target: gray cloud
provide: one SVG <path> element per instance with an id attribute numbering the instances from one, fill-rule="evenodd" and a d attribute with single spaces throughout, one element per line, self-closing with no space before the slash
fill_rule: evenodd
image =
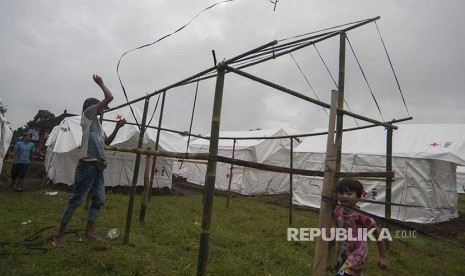
<path id="1" fill-rule="evenodd" d="M 461 98 L 465 82 L 463 76 L 465 59 L 461 53 L 465 46 L 460 29 L 465 20 L 461 14 L 465 7 L 465 2 L 458 0 L 432 1 L 404 1 L 400 0 L 310 1 L 306 0 L 280 1 L 275 12 L 271 3 L 265 0 L 238 0 L 215 7 L 204 13 L 182 31 L 153 46 L 129 53 L 121 62 L 120 73 L 130 99 L 138 98 L 213 66 L 212 49 L 216 51 L 218 59 L 229 58 L 270 41 L 377 16 L 382 16 L 377 23 L 386 44 L 411 114 L 414 118 L 413 123 L 459 123 L 465 120 Z M 0 96 L 8 107 L 7 118 L 14 130 L 34 117 L 39 109 L 47 109 L 58 115 L 65 109 L 72 113 L 80 113 L 83 99 L 102 94 L 90 78 L 93 73 L 100 73 L 115 96 L 113 107 L 125 101 L 116 73 L 117 61 L 124 52 L 157 39 L 177 29 L 214 1 L 96 1 L 47 1 L 5 0 L 0 5 L 0 56 Z M 229 73 L 226 78 L 222 123 L 222 130 L 237 130 L 254 128 L 291 127 L 307 130 L 327 126 L 327 115 L 320 108 Z M 391 72 L 375 26 L 371 24 L 350 32 L 349 38 L 363 67 L 386 120 L 402 118 L 407 115 Z M 316 97 L 289 55 L 248 69 L 247 71 L 300 92 L 311 97 Z M 379 114 L 349 48 L 347 48 L 346 97 L 352 111 L 379 119 Z M 174 129 L 188 130 L 195 90 L 193 84 L 168 91 L 164 118 L 166 126 Z M 334 84 L 312 46 L 293 54 L 320 99 L 327 102 Z M 209 133 L 215 80 L 200 82 L 193 133 Z M 337 80 L 338 38 L 317 45 L 333 75 Z M 157 100 L 153 98 L 151 102 L 152 108 Z M 348 125 L 353 124 L 352 120 L 345 120 Z M 157 115 L 152 124 L 158 123 Z"/>

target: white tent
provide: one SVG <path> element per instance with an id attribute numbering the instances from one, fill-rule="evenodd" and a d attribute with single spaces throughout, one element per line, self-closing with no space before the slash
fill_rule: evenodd
<path id="1" fill-rule="evenodd" d="M 231 186 L 231 191 L 247 195 L 266 194 L 277 194 L 289 192 L 289 175 L 281 173 L 271 172 L 238 166 L 234 166 L 232 175 Z M 279 139 L 270 139 L 236 140 L 234 158 L 247 161 L 279 166 L 289 166 L 290 154 L 290 138 L 283 138 Z M 289 136 L 289 132 L 283 129 L 269 129 L 265 130 L 241 131 L 220 131 L 220 137 L 266 137 Z M 185 162 L 187 174 L 187 181 L 199 185 L 204 185 L 207 165 L 206 162 L 195 161 L 197 162 Z M 221 190 L 228 190 L 231 164 L 218 162 L 216 174 L 215 188 Z M 233 139 L 220 139 L 218 147 L 218 155 L 231 158 L 233 154 Z M 189 150 L 194 153 L 208 153 L 210 141 L 205 139 L 197 139 L 189 145 Z M 297 146 L 298 142 L 294 140 L 294 145 Z"/>
<path id="2" fill-rule="evenodd" d="M 54 128 L 47 141 L 48 150 L 45 163 L 46 165 L 47 176 L 56 183 L 63 183 L 72 185 L 74 181 L 74 173 L 78 160 L 78 153 L 82 135 L 80 123 L 81 116 L 66 117 L 60 124 Z M 132 185 L 136 155 L 132 153 L 127 153 L 112 151 L 106 151 L 106 156 L 108 163 L 108 167 L 104 170 L 105 186 L 125 186 Z M 173 160 L 158 156 L 155 171 L 154 188 L 171 187 Z M 139 131 L 136 125 L 127 124 L 120 129 L 111 146 L 118 146 L 124 148 L 136 148 L 139 140 Z M 182 152 L 186 147 L 185 140 L 179 135 L 162 131 L 160 137 L 159 146 L 160 150 Z M 131 110 L 128 107 L 105 113 L 104 118 L 111 120 L 119 120 L 124 118 L 129 122 L 135 123 Z M 156 139 L 157 130 L 149 129 L 145 132 L 144 139 L 144 149 L 149 145 L 153 150 Z M 143 179 L 145 164 L 145 156 L 142 156 L 139 171 L 137 185 L 143 185 Z M 104 131 L 108 136 L 113 130 L 116 123 L 104 121 L 103 126 Z M 140 112 L 133 107 L 134 112 L 138 118 L 140 124 Z"/>
<path id="3" fill-rule="evenodd" d="M 456 174 L 457 178 L 457 192 L 461 194 L 465 194 L 465 166 L 457 166 Z"/>
<path id="4" fill-rule="evenodd" d="M 7 124 L 7 121 L 5 117 L 1 114 L 0 115 L 0 173 L 1 173 L 3 165 L 3 161 L 8 152 L 9 146 L 13 135 L 13 131 L 11 129 Z"/>
<path id="5" fill-rule="evenodd" d="M 393 141 L 393 169 L 395 176 L 392 186 L 392 202 L 401 204 L 423 206 L 422 208 L 402 207 L 392 207 L 392 218 L 398 220 L 423 223 L 433 223 L 450 220 L 458 216 L 457 207 L 457 186 L 455 170 L 457 165 L 465 165 L 465 125 L 457 124 L 400 124 L 398 130 L 394 130 Z M 379 127 L 348 132 L 344 132 L 343 137 L 341 171 L 352 172 L 378 172 L 385 171 L 386 157 L 386 131 L 382 128 Z M 295 167 L 314 170 L 324 170 L 324 164 L 327 135 L 306 138 L 295 150 Z M 323 178 L 300 176 L 295 176 L 293 196 L 293 203 L 295 204 L 319 208 Z M 371 200 L 385 202 L 385 179 L 378 180 L 370 179 L 361 179 L 366 192 L 365 197 Z M 384 216 L 384 205 L 368 203 L 360 203 L 361 209 L 379 216 Z M 314 133 L 326 131 L 318 128 Z"/>

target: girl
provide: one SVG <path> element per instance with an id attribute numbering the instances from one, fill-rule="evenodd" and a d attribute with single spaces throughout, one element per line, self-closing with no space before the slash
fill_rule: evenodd
<path id="1" fill-rule="evenodd" d="M 356 211 L 359 207 L 356 205 L 357 199 L 360 199 L 363 191 L 363 186 L 358 180 L 352 179 L 341 179 L 338 184 L 335 191 L 339 202 L 334 212 L 338 228 L 346 228 L 348 237 L 357 237 L 357 239 L 349 239 L 339 242 L 338 255 L 337 253 L 336 275 L 364 275 L 365 268 L 368 252 L 367 240 L 357 236 L 360 233 L 365 233 L 370 229 L 375 228 L 374 234 L 376 238 L 379 251 L 379 256 L 378 267 L 382 269 L 387 269 L 387 263 L 385 253 L 385 248 L 383 240 L 379 240 L 380 229 L 372 218 Z M 365 231 L 359 231 L 359 228 L 366 228 Z"/>

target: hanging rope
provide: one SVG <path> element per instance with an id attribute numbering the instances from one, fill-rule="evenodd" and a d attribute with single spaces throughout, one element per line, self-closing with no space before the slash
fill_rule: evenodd
<path id="1" fill-rule="evenodd" d="M 381 116 L 383 122 L 385 122 L 384 118 L 383 116 L 379 105 L 374 94 L 370 85 L 365 74 L 364 70 L 363 70 L 361 65 L 349 39 L 347 35 L 345 36 L 348 43 L 356 61 L 362 74 L 369 89 L 373 99 Z"/>
<path id="2" fill-rule="evenodd" d="M 188 151 L 190 142 L 191 134 L 191 133 L 193 122 L 195 111 L 196 104 L 198 92 L 199 82 L 199 77 L 197 80 L 195 94 L 193 105 L 193 107 L 192 111 L 190 124 L 189 128 L 188 137 L 186 148 L 186 154 Z M 184 161 L 184 159 L 183 159 L 180 164 L 179 169 L 181 169 Z"/>
<path id="3" fill-rule="evenodd" d="M 319 51 L 315 44 L 313 44 L 314 47 L 316 51 L 320 58 L 320 59 L 324 65 L 328 73 L 333 81 L 334 85 L 335 85 L 336 89 L 339 89 L 337 84 L 327 65 L 325 61 Z M 344 102 L 346 105 L 349 111 L 352 112 L 348 103 L 344 97 Z M 357 126 L 358 128 L 359 126 L 359 125 L 356 119 L 354 117 L 353 119 L 354 121 Z"/>
<path id="4" fill-rule="evenodd" d="M 232 2 L 236 0 L 225 0 L 216 3 L 204 9 L 198 13 L 191 19 L 185 24 L 173 32 L 165 35 L 154 42 L 143 45 L 127 51 L 120 57 L 118 62 L 116 72 L 117 70 L 117 75 L 127 103 L 129 103 L 129 101 L 124 84 L 123 83 L 120 76 L 119 71 L 120 64 L 124 56 L 133 51 L 141 49 L 146 47 L 151 46 L 172 35 L 180 31 L 186 27 L 201 14 L 206 11 L 220 4 L 228 2 Z M 130 103 L 129 106 L 136 122 L 138 126 L 139 130 L 141 130 L 141 127 L 140 127 Z"/>
<path id="5" fill-rule="evenodd" d="M 316 51 L 320 58 L 320 59 L 324 65 L 334 84 L 337 89 L 338 86 L 336 82 L 327 65 L 321 54 L 316 46 L 316 44 L 313 44 L 314 47 Z"/>
<path id="6" fill-rule="evenodd" d="M 145 132 L 147 128 L 150 124 L 153 119 L 154 116 L 157 109 L 160 97 L 160 94 L 158 94 L 158 96 L 156 104 L 153 112 L 149 121 L 144 130 L 144 132 Z"/>
<path id="7" fill-rule="evenodd" d="M 301 73 L 303 77 L 313 92 L 318 101 L 319 100 L 320 100 L 316 92 L 310 83 L 308 79 L 304 73 L 300 66 L 292 54 L 293 53 L 289 53 L 291 57 Z M 329 118 L 329 115 L 326 109 L 324 107 L 323 109 L 324 111 Z"/>
<path id="8" fill-rule="evenodd" d="M 402 90 L 399 83 L 398 79 L 392 64 L 390 57 L 383 39 L 379 29 L 377 25 L 376 21 L 374 21 L 375 25 L 382 43 L 387 57 L 392 71 L 394 76 L 402 99 L 404 104 L 404 106 L 409 117 L 411 117 L 403 95 Z"/>

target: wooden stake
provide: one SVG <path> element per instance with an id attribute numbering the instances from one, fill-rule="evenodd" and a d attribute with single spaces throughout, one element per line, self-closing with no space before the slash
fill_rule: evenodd
<path id="1" fill-rule="evenodd" d="M 337 149 L 334 139 L 334 127 L 335 129 L 338 92 L 333 89 L 332 93 L 327 142 L 327 146 L 325 162 L 324 180 L 322 192 L 322 198 L 326 197 L 331 199 L 334 188 L 335 180 L 336 159 Z M 319 276 L 323 276 L 326 272 L 326 268 L 328 252 L 328 242 L 323 240 L 321 236 L 316 241 L 315 252 L 313 262 L 313 270 L 312 275 Z M 332 214 L 332 207 L 330 203 L 322 199 L 320 204 L 319 221 L 318 225 L 322 232 L 325 230 L 329 231 L 333 223 Z"/>

